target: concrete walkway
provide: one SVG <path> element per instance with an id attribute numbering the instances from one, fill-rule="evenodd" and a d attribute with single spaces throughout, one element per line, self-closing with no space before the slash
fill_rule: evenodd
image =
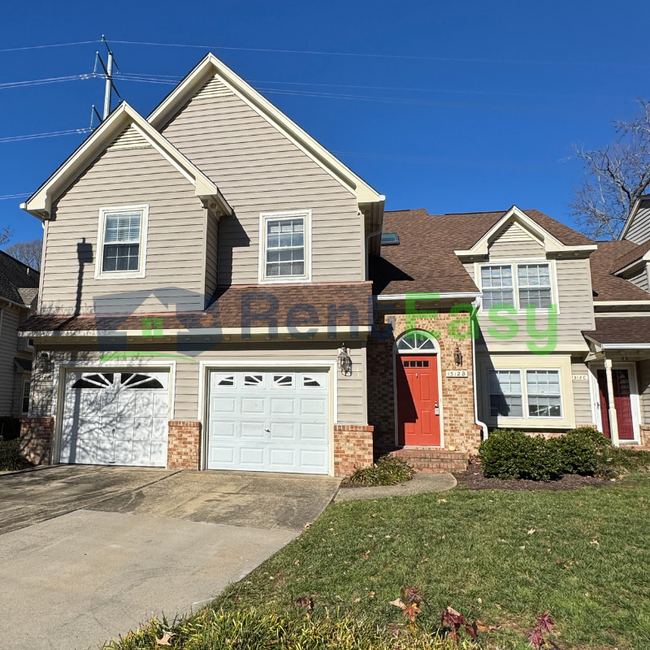
<path id="1" fill-rule="evenodd" d="M 335 498 L 335 502 L 354 500 L 384 498 L 396 496 L 405 496 L 429 492 L 441 492 L 449 490 L 456 486 L 457 482 L 454 476 L 448 473 L 428 473 L 420 472 L 415 474 L 410 481 L 397 485 L 391 486 L 348 488 L 341 488 Z"/>
<path id="2" fill-rule="evenodd" d="M 313 521 L 330 502 L 338 487 L 338 480 L 318 476 L 223 472 L 175 472 L 109 467 L 66 467 L 0 476 L 0 598 L 2 621 L 0 647 L 15 650 L 81 650 L 99 645 L 144 623 L 153 616 L 165 615 L 172 619 L 210 602 L 230 582 L 237 581 L 298 535 L 306 523 Z"/>

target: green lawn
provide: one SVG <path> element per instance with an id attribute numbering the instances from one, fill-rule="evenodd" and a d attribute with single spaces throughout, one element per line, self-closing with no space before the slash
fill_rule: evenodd
<path id="1" fill-rule="evenodd" d="M 263 564 L 245 580 L 229 588 L 210 608 L 230 613 L 253 608 L 259 613 L 279 614 L 293 620 L 306 616 L 306 608 L 296 607 L 295 599 L 314 596 L 314 620 L 320 620 L 329 610 L 382 627 L 405 623 L 401 611 L 389 602 L 399 597 L 401 587 L 416 586 L 428 601 L 418 619 L 420 629 L 434 631 L 444 607 L 451 606 L 466 616 L 501 628 L 481 635 L 484 646 L 507 648 L 531 648 L 523 632 L 533 626 L 535 616 L 549 609 L 557 624 L 552 637 L 561 648 L 603 648 L 633 649 L 650 648 L 650 475 L 634 475 L 603 488 L 586 488 L 575 491 L 470 491 L 461 487 L 449 492 L 370 501 L 345 502 L 331 506 L 301 536 Z M 183 622 L 184 629 L 207 630 L 206 617 Z M 191 644 L 197 649 L 222 647 L 205 641 Z M 121 647 L 156 647 L 138 644 Z"/>

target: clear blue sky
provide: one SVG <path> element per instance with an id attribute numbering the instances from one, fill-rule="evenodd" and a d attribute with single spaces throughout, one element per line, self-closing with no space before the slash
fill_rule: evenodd
<path id="1" fill-rule="evenodd" d="M 425 207 L 432 213 L 505 209 L 512 205 L 539 209 L 570 224 L 568 204 L 582 171 L 577 161 L 570 159 L 574 142 L 597 148 L 613 139 L 612 120 L 634 117 L 636 96 L 650 97 L 650 1 L 572 0 L 536 2 L 423 1 L 265 1 L 121 2 L 18 2 L 5 0 L 0 23 L 0 49 L 99 39 L 103 32 L 111 42 L 122 73 L 183 76 L 209 49 L 386 196 L 388 209 Z M 97 43 L 75 46 L 0 52 L 0 138 L 88 127 L 91 104 L 102 105 L 102 81 L 94 79 L 8 89 L 2 83 L 91 73 Z M 0 144 L 0 196 L 33 192 L 84 139 L 77 135 Z M 145 116 L 169 92 L 171 86 L 117 79 L 120 94 Z M 41 236 L 40 222 L 18 209 L 22 199 L 0 199 L 0 227 L 8 224 L 14 229 L 14 242 Z M 116 40 L 195 44 L 207 47 L 187 48 L 119 44 Z M 315 51 L 387 56 L 344 56 L 221 48 Z"/>

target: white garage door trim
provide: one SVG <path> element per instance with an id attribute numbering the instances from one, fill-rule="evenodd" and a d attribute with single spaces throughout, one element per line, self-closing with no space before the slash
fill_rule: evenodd
<path id="1" fill-rule="evenodd" d="M 141 368 L 148 372 L 169 372 L 169 421 L 174 419 L 176 384 L 176 360 L 161 362 L 159 358 L 133 358 L 109 360 L 102 364 L 96 360 L 82 361 L 53 361 L 53 380 L 51 413 L 55 421 L 55 432 L 52 451 L 52 458 L 59 462 L 61 451 L 62 423 L 64 406 L 65 376 L 68 371 L 97 372 L 104 372 L 113 369 L 117 371 Z"/>
<path id="2" fill-rule="evenodd" d="M 204 470 L 208 469 L 209 427 L 209 409 L 208 404 L 210 392 L 210 376 L 212 371 L 222 371 L 231 370 L 239 372 L 246 370 L 301 372 L 308 370 L 327 373 L 328 385 L 329 418 L 328 445 L 329 456 L 328 461 L 328 475 L 334 475 L 334 444 L 333 425 L 337 423 L 337 405 L 338 381 L 336 370 L 337 366 L 336 361 L 328 360 L 321 360 L 271 361 L 267 360 L 251 361 L 223 360 L 219 361 L 201 361 L 200 369 L 198 412 L 197 418 L 203 423 L 203 429 L 208 433 L 202 437 L 200 467 Z"/>

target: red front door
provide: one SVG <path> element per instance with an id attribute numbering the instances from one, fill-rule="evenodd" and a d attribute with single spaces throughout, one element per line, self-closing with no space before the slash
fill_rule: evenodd
<path id="1" fill-rule="evenodd" d="M 619 440 L 634 440 L 634 427 L 633 423 L 629 374 L 627 369 L 619 369 L 613 368 L 612 373 L 614 392 L 614 401 L 617 414 L 618 432 Z M 608 394 L 606 374 L 605 369 L 598 369 L 598 380 L 600 399 L 600 406 L 603 432 L 606 437 L 611 437 L 608 413 Z"/>
<path id="2" fill-rule="evenodd" d="M 438 380 L 437 356 L 402 355 L 397 357 L 398 426 L 398 436 L 399 444 L 407 446 L 440 446 L 440 418 Z"/>

